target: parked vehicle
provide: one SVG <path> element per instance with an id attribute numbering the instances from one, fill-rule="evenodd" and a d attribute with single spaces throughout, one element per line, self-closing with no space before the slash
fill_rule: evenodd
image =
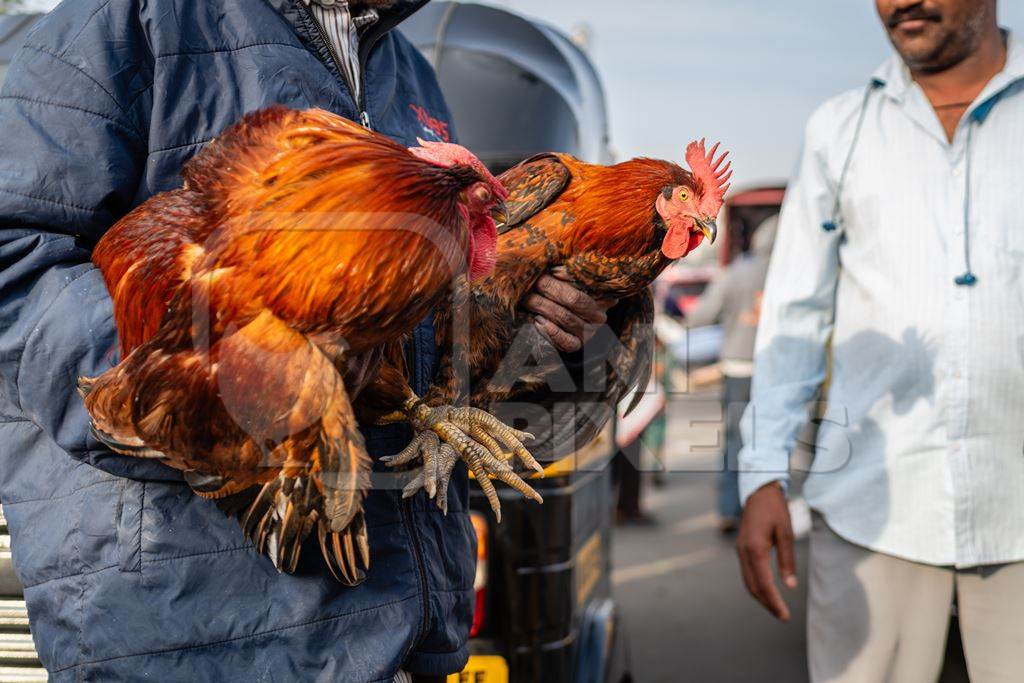
<path id="1" fill-rule="evenodd" d="M 539 683 L 544 682 L 621 683 L 629 679 L 625 636 L 621 631 L 610 579 L 613 496 L 610 461 L 616 450 L 611 428 L 585 449 L 547 467 L 545 478 L 530 481 L 546 501 L 541 507 L 510 490 L 502 491 L 503 522 L 496 524 L 484 496 L 473 487 L 473 520 L 480 542 L 477 575 L 477 603 L 471 642 L 472 656 L 466 670 L 451 681 L 479 683 Z M 607 114 L 601 80 L 586 53 L 558 30 L 500 9 L 456 2 L 432 2 L 402 25 L 402 30 L 434 64 L 454 118 L 460 142 L 472 150 L 497 173 L 535 154 L 548 151 L 566 152 L 591 163 L 611 163 Z"/>
<path id="2" fill-rule="evenodd" d="M 721 222 L 727 227 L 720 241 L 718 256 L 720 265 L 725 266 L 739 255 L 749 250 L 751 237 L 754 231 L 763 221 L 780 212 L 786 189 L 785 183 L 770 183 L 744 189 L 733 193 L 726 199 Z"/>

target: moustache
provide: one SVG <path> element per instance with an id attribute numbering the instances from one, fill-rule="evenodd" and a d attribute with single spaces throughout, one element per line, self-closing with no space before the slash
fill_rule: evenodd
<path id="1" fill-rule="evenodd" d="M 941 22 L 942 16 L 940 11 L 932 9 L 928 9 L 921 5 L 917 5 L 909 8 L 898 10 L 891 15 L 887 21 L 888 28 L 895 28 L 901 23 L 905 21 L 921 20 L 928 21 Z"/>

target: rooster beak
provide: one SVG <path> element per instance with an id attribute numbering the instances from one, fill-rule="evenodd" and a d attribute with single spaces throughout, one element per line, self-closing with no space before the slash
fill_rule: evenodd
<path id="1" fill-rule="evenodd" d="M 695 219 L 695 222 L 698 229 L 706 238 L 710 245 L 714 243 L 717 237 L 717 223 L 715 218 L 711 217 L 706 217 L 702 219 Z"/>
<path id="2" fill-rule="evenodd" d="M 495 205 L 491 210 L 491 214 L 497 225 L 501 226 L 507 223 L 509 219 L 508 207 L 506 203 L 503 201 Z"/>

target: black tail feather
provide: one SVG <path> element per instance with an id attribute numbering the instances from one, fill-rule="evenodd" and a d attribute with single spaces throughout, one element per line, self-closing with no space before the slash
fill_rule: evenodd
<path id="1" fill-rule="evenodd" d="M 330 572 L 339 582 L 347 586 L 355 586 L 363 581 L 370 562 L 368 541 L 365 521 L 361 511 L 356 514 L 344 530 L 337 532 L 331 531 L 329 521 L 319 512 L 324 500 L 312 480 L 305 476 L 291 477 L 281 475 L 258 489 L 254 488 L 218 500 L 217 504 L 225 513 L 239 516 L 244 535 L 252 541 L 258 552 L 268 555 L 279 571 L 290 573 L 296 572 L 303 543 L 316 527 L 322 554 Z"/>

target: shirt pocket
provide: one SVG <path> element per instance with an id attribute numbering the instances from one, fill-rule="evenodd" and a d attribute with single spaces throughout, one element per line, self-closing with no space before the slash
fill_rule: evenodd
<path id="1" fill-rule="evenodd" d="M 1002 249 L 1007 256 L 1019 266 L 1024 257 L 1024 223 L 1019 219 L 1011 219 L 1005 222 L 1005 229 L 1002 230 Z"/>
<path id="2" fill-rule="evenodd" d="M 887 240 L 886 233 L 884 200 L 880 193 L 861 186 L 855 194 L 851 192 L 847 194 L 847 201 L 843 204 L 841 219 L 842 243 L 840 259 L 843 265 L 849 267 L 867 268 L 873 271 L 884 268 L 889 258 L 888 251 L 891 245 Z"/>
<path id="3" fill-rule="evenodd" d="M 982 201 L 989 201 L 989 204 L 980 204 L 986 211 L 985 223 L 976 231 L 972 231 L 972 247 L 981 252 L 991 249 L 996 250 L 992 256 L 995 261 L 997 273 L 1004 279 L 1004 286 L 1019 287 L 1024 277 L 1024 198 L 1016 196 L 1013 191 L 1008 191 L 997 197 L 994 193 L 987 193 Z M 986 234 L 986 228 L 996 232 Z"/>
<path id="4" fill-rule="evenodd" d="M 857 149 L 851 161 L 840 197 L 840 218 L 845 244 L 845 256 L 856 260 L 856 265 L 864 273 L 887 275 L 906 272 L 906 254 L 920 252 L 923 246 L 931 248 L 949 241 L 953 227 L 946 218 L 950 215 L 962 214 L 962 206 L 951 199 L 949 188 L 941 183 L 941 174 L 936 165 L 945 162 L 943 156 L 934 152 L 922 152 L 925 158 L 920 158 L 904 149 L 883 145 L 880 141 L 864 140 Z"/>

